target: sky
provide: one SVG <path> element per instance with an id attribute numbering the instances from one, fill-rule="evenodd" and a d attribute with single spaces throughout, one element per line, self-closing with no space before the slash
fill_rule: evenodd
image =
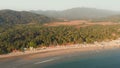
<path id="1" fill-rule="evenodd" d="M 78 7 L 83 7 L 92 8 L 105 9 L 109 10 L 120 11 L 120 0 L 0 0 L 0 10 L 3 9 L 4 9 L 21 10 L 19 11 L 24 10 L 62 10 Z"/>

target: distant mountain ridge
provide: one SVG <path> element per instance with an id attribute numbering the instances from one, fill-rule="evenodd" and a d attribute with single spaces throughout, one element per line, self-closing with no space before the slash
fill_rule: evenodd
<path id="1" fill-rule="evenodd" d="M 49 11 L 40 11 L 42 10 L 38 11 L 22 11 L 6 10 L 0 10 L 0 24 L 22 24 L 37 23 L 43 24 L 45 23 L 49 23 L 55 21 L 64 21 L 60 19 L 64 19 L 74 20 L 83 19 L 90 19 L 98 21 L 107 21 L 111 20 L 114 21 L 118 21 L 116 22 L 120 21 L 120 14 L 117 12 L 105 10 L 96 9 L 92 8 L 73 8 L 71 9 L 70 9 L 62 11 L 53 11 L 55 10 Z M 59 19 L 56 19 L 57 18 Z"/>
<path id="2" fill-rule="evenodd" d="M 119 14 L 118 12 L 106 10 L 101 9 L 89 8 L 81 8 L 77 7 L 79 8 L 74 8 L 61 11 L 56 11 L 52 10 L 48 11 L 50 10 L 46 11 L 38 10 L 37 11 L 33 10 L 29 12 L 31 12 L 39 14 L 41 14 L 45 15 L 49 17 L 59 18 L 72 19 L 86 19 L 97 18 L 106 17 L 114 15 Z"/>
<path id="3" fill-rule="evenodd" d="M 46 16 L 33 13 L 25 11 L 21 11 L 7 10 L 0 10 L 0 24 L 21 24 L 34 23 L 42 23 L 40 24 L 45 23 L 47 23 L 52 21 L 52 18 L 50 18 Z"/>

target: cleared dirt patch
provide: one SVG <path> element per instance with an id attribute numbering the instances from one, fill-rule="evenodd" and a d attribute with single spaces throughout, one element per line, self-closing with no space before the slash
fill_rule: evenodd
<path id="1" fill-rule="evenodd" d="M 80 27 L 82 27 L 94 25 L 115 25 L 120 23 L 107 22 L 91 22 L 83 20 L 74 20 L 74 21 L 60 22 L 55 22 L 47 24 L 44 24 L 44 26 L 59 26 L 63 25 L 67 26 L 65 25 L 70 26 L 75 26 L 79 28 Z"/>

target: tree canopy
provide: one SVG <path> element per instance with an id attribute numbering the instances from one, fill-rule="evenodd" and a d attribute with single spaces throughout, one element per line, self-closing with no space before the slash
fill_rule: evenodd
<path id="1" fill-rule="evenodd" d="M 86 42 L 87 43 L 94 43 L 96 41 L 100 42 L 100 41 L 116 39 L 117 38 L 120 36 L 120 30 L 119 32 L 120 26 L 120 25 L 105 25 L 107 26 L 99 25 L 89 26 L 85 27 L 77 28 L 73 26 L 54 26 L 56 27 L 50 26 L 33 25 L 14 25 L 16 26 L 3 27 L 5 28 L 1 27 L 0 30 L 0 54 L 8 53 L 13 51 L 14 50 L 21 50 L 23 48 L 28 48 L 32 46 L 33 47 L 40 47 L 45 46 L 47 47 L 52 45 L 52 46 L 68 44 L 68 43 L 71 44 L 75 44 L 75 43 L 77 44 Z"/>

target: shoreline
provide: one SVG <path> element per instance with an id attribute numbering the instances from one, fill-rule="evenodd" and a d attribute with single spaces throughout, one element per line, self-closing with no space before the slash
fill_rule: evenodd
<path id="1" fill-rule="evenodd" d="M 74 51 L 74 49 L 77 49 L 79 51 L 84 50 L 82 51 L 96 50 L 104 50 L 116 48 L 120 48 L 120 37 L 119 39 L 106 42 L 96 42 L 93 44 L 75 44 L 69 45 L 59 46 L 51 47 L 41 48 L 43 49 L 39 48 L 34 49 L 36 50 L 21 52 L 15 52 L 7 54 L 0 55 L 0 60 L 2 58 L 17 57 L 26 55 L 35 54 L 43 54 L 45 52 L 49 53 L 50 52 L 55 52 L 53 51 L 58 52 L 61 50 L 64 51 L 65 50 L 69 50 L 70 53 L 70 51 Z"/>

